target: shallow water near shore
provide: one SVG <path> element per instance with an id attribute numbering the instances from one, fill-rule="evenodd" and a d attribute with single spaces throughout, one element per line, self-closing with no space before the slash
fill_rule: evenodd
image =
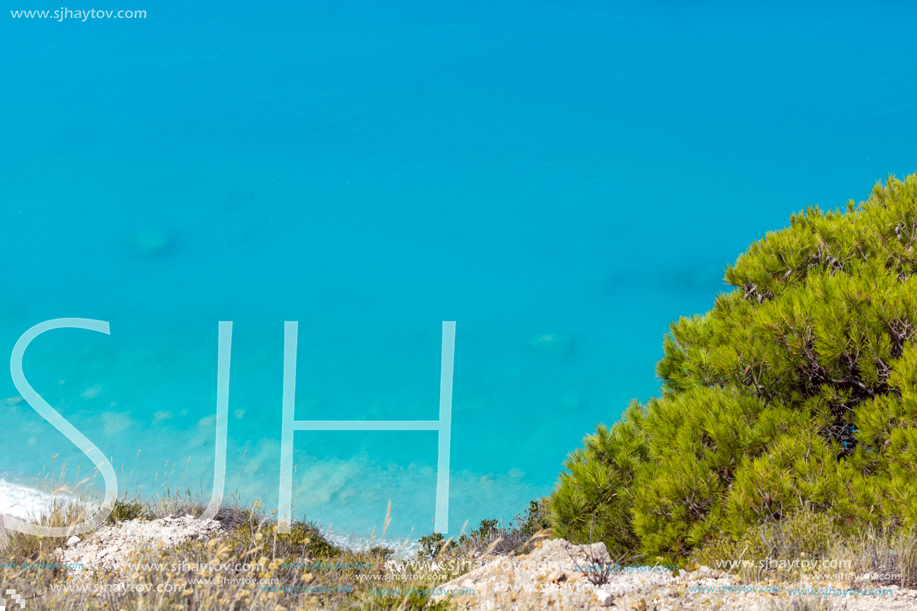
<path id="1" fill-rule="evenodd" d="M 751 243 L 809 204 L 836 209 L 850 198 L 863 199 L 877 179 L 915 171 L 916 43 L 910 33 L 917 7 L 900 3 L 619 3 L 572 7 L 546 3 L 459 5 L 332 3 L 260 8 L 204 2 L 149 10 L 145 21 L 10 20 L 0 48 L 15 59 L 0 68 L 9 95 L 0 100 L 0 270 L 0 353 L 9 354 L 21 334 L 46 319 L 77 317 L 109 321 L 111 335 L 79 330 L 54 330 L 32 341 L 22 365 L 32 387 L 112 460 L 121 490 L 150 496 L 186 486 L 209 498 L 214 462 L 218 322 L 233 320 L 226 493 L 276 510 L 279 480 L 284 321 L 299 321 L 295 418 L 433 420 L 438 418 L 442 321 L 456 321 L 449 534 L 493 517 L 508 522 L 534 498 L 549 493 L 566 456 L 598 422 L 615 422 L 631 399 L 645 400 L 660 389 L 653 371 L 670 321 L 711 308 L 726 265 Z M 435 432 L 296 432 L 294 509 L 334 532 L 369 537 L 393 504 L 387 539 L 417 538 L 433 530 L 437 457 Z M 22 484 L 48 476 L 104 489 L 85 457 L 21 399 L 9 376 L 0 377 L 0 468 L 5 481 Z M 41 502 L 0 485 L 0 504 Z"/>

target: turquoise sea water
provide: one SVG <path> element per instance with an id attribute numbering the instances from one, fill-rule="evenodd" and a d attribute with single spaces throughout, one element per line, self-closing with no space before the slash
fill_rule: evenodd
<path id="1" fill-rule="evenodd" d="M 103 4 L 67 8 L 147 10 L 146 19 L 15 19 L 9 10 L 60 9 L 30 0 L 14 0 L 0 16 L 0 357 L 30 326 L 52 318 L 79 317 L 109 321 L 112 335 L 65 329 L 36 338 L 25 355 L 25 375 L 36 390 L 104 452 L 118 470 L 121 488 L 152 494 L 183 483 L 209 491 L 212 482 L 218 321 L 234 321 L 227 490 L 277 509 L 284 321 L 299 320 L 297 419 L 436 419 L 438 411 L 441 323 L 456 320 L 450 533 L 490 517 L 508 519 L 551 489 L 565 457 L 598 422 L 614 422 L 632 398 L 644 400 L 659 390 L 654 368 L 668 324 L 679 316 L 706 311 L 724 286 L 721 271 L 749 244 L 810 203 L 831 209 L 865 197 L 877 179 L 917 171 L 917 5 L 895 2 L 360 3 L 356 2 Z M 393 506 L 389 537 L 432 532 L 436 478 L 435 432 L 297 432 L 294 483 L 295 512 L 341 532 L 367 535 Z M 67 478 L 84 477 L 89 460 L 25 404 L 7 374 L 0 376 L 0 476 L 19 483 L 67 464 Z"/>

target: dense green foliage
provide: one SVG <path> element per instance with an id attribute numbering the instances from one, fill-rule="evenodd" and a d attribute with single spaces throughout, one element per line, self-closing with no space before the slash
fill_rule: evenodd
<path id="1" fill-rule="evenodd" d="M 568 459 L 550 503 L 554 532 L 574 541 L 604 541 L 612 553 L 630 553 L 679 561 L 701 546 L 726 539 L 741 540 L 748 531 L 804 511 L 822 513 L 842 528 L 855 529 L 869 525 L 895 528 L 917 526 L 917 262 L 917 173 L 900 181 L 892 177 L 857 206 L 851 199 L 845 211 L 822 212 L 815 206 L 791 217 L 789 226 L 753 244 L 724 275 L 735 290 L 718 296 L 711 312 L 675 321 L 664 341 L 664 356 L 656 368 L 664 384 L 661 395 L 645 404 L 633 403 L 611 429 L 601 424 Z"/>

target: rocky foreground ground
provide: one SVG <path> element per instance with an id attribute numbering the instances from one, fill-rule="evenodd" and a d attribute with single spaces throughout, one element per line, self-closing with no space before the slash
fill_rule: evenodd
<path id="1" fill-rule="evenodd" d="M 473 570 L 438 587 L 454 595 L 435 595 L 435 599 L 449 598 L 460 610 L 498 610 L 605 611 L 677 611 L 700 610 L 747 611 L 878 611 L 917 610 L 917 590 L 906 590 L 896 586 L 862 585 L 861 589 L 885 590 L 880 596 L 846 591 L 847 587 L 839 583 L 800 583 L 794 584 L 770 582 L 743 583 L 738 577 L 705 567 L 674 576 L 672 572 L 658 567 L 626 567 L 608 572 L 606 581 L 598 578 L 598 566 L 612 564 L 603 544 L 581 546 L 558 539 L 540 542 L 532 553 L 522 556 L 485 556 L 474 559 Z M 120 569 L 141 548 L 155 547 L 168 548 L 193 539 L 205 539 L 224 536 L 227 532 L 215 521 L 199 522 L 189 515 L 151 520 L 133 520 L 105 526 L 81 539 L 73 537 L 54 554 L 56 562 L 82 564 L 79 577 L 88 577 L 98 569 Z M 389 561 L 386 569 L 395 572 L 404 563 Z"/>
<path id="2" fill-rule="evenodd" d="M 100 569 L 115 570 L 126 567 L 134 554 L 148 548 L 170 548 L 194 539 L 207 539 L 226 534 L 216 520 L 199 521 L 190 515 L 180 517 L 169 517 L 153 520 L 132 520 L 102 526 L 84 539 L 74 536 L 69 538 L 65 547 L 57 550 L 54 554 L 55 561 L 61 564 L 80 566 L 73 571 L 81 576 L 90 574 Z"/>
<path id="3" fill-rule="evenodd" d="M 671 571 L 652 567 L 625 567 L 609 575 L 607 583 L 595 586 L 590 580 L 598 581 L 596 571 L 582 570 L 611 562 L 603 543 L 580 547 L 559 539 L 545 542 L 531 554 L 525 556 L 494 558 L 472 571 L 439 587 L 454 591 L 473 590 L 474 594 L 459 595 L 452 598 L 460 608 L 470 610 L 501 610 L 602 611 L 607 609 L 645 611 L 709 610 L 738 611 L 797 611 L 822 609 L 841 611 L 868 611 L 917 610 L 917 590 L 905 590 L 895 586 L 885 587 L 889 592 L 882 595 L 858 595 L 837 593 L 846 588 L 840 584 L 818 583 L 742 583 L 737 577 L 704 567 L 692 572 L 681 572 L 676 578 Z M 817 590 L 822 595 L 801 595 L 793 590 Z M 883 587 L 863 585 L 863 589 L 878 589 Z"/>

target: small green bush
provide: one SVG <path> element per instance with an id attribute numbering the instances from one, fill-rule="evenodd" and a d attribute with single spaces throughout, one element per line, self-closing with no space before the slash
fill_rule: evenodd
<path id="1" fill-rule="evenodd" d="M 735 542 L 761 526 L 780 523 L 801 512 L 830 515 L 840 533 L 870 527 L 908 528 L 917 525 L 917 286 L 917 177 L 916 173 L 901 181 L 891 177 L 858 206 L 850 200 L 845 211 L 822 212 L 815 206 L 791 217 L 788 228 L 767 234 L 726 269 L 725 280 L 736 289 L 718 296 L 711 311 L 676 321 L 664 341 L 664 356 L 656 367 L 663 384 L 662 393 L 645 404 L 633 403 L 611 429 L 602 424 L 569 456 L 550 501 L 553 531 L 578 543 L 592 538 L 604 541 L 612 554 L 631 551 L 683 563 L 693 551 L 727 537 Z"/>
<path id="2" fill-rule="evenodd" d="M 418 557 L 424 559 L 435 559 L 443 553 L 457 548 L 459 543 L 451 538 L 447 540 L 443 534 L 439 533 L 432 533 L 423 537 L 419 541 L 419 547 L 417 551 Z"/>
<path id="3" fill-rule="evenodd" d="M 483 519 L 478 528 L 455 539 L 451 538 L 447 539 L 441 533 L 433 533 L 420 538 L 417 553 L 419 558 L 430 559 L 440 557 L 453 559 L 476 556 L 481 553 L 500 555 L 516 555 L 530 553 L 538 540 L 549 536 L 550 530 L 548 500 L 544 497 L 530 502 L 529 507 L 521 514 L 517 514 L 508 526 L 495 519 Z"/>
<path id="4" fill-rule="evenodd" d="M 529 506 L 522 515 L 517 517 L 514 521 L 514 527 L 517 528 L 521 535 L 530 537 L 550 528 L 550 520 L 548 516 L 549 511 L 547 498 L 543 497 L 539 499 L 531 501 Z"/>
<path id="5" fill-rule="evenodd" d="M 112 511 L 107 518 L 108 523 L 113 524 L 123 521 L 129 521 L 135 519 L 153 519 L 154 515 L 147 507 L 147 505 L 141 500 L 137 500 L 131 501 L 126 498 L 116 500 Z"/>
<path id="6" fill-rule="evenodd" d="M 290 533 L 280 533 L 276 522 L 260 517 L 256 512 L 249 512 L 250 519 L 239 523 L 228 538 L 227 542 L 231 550 L 259 550 L 260 555 L 290 559 L 300 557 L 327 558 L 342 555 L 343 551 L 325 538 L 317 527 L 312 523 L 297 521 L 290 524 Z"/>

